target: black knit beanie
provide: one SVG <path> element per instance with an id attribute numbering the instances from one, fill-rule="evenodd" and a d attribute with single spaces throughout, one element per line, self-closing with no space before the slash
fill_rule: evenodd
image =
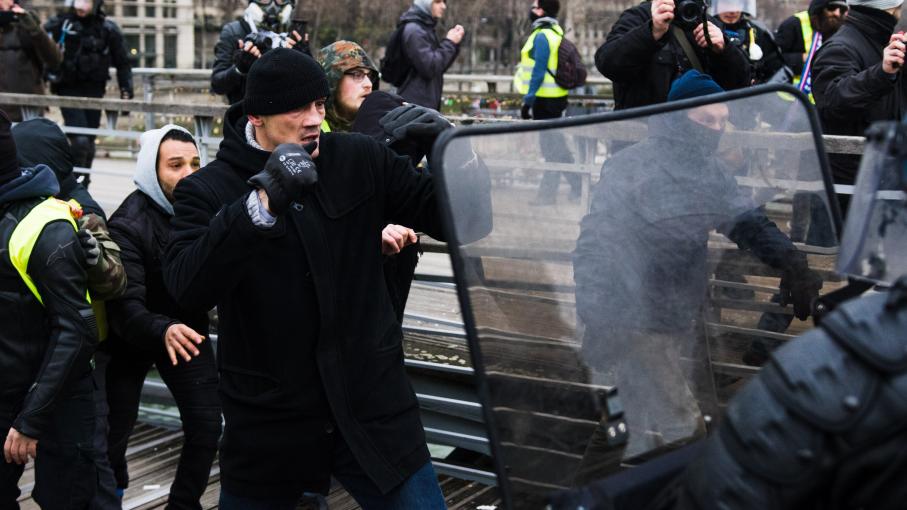
<path id="1" fill-rule="evenodd" d="M 251 67 L 247 77 L 243 102 L 244 113 L 248 115 L 270 115 L 288 112 L 308 104 L 317 99 L 329 97 L 330 89 L 326 76 L 321 66 L 311 57 L 299 51 L 285 48 L 278 48 L 266 52 Z"/>
<path id="2" fill-rule="evenodd" d="M 11 127 L 12 123 L 10 119 L 4 111 L 0 110 L 0 186 L 18 177 L 21 173 L 17 155 L 16 145 L 11 133 Z"/>

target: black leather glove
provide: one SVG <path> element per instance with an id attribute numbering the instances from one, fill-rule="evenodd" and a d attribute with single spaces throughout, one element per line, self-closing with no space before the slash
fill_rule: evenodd
<path id="1" fill-rule="evenodd" d="M 258 58 L 250 52 L 242 49 L 237 49 L 233 55 L 233 62 L 235 67 L 240 74 L 244 75 L 248 73 L 252 65 Z"/>
<path id="2" fill-rule="evenodd" d="M 285 213 L 293 202 L 299 201 L 311 192 L 318 180 L 317 169 L 311 155 L 317 146 L 314 142 L 305 146 L 297 144 L 280 144 L 272 153 L 265 165 L 264 169 L 249 179 L 248 183 L 257 189 L 263 189 L 268 197 L 268 209 L 276 216 Z"/>
<path id="3" fill-rule="evenodd" d="M 520 111 L 522 120 L 528 120 L 532 119 L 532 113 L 531 108 L 532 108 L 529 104 L 525 103 L 523 103 Z"/>
<path id="4" fill-rule="evenodd" d="M 807 319 L 812 313 L 813 302 L 818 298 L 823 281 L 819 274 L 809 268 L 804 254 L 798 252 L 793 262 L 783 271 L 780 284 L 781 298 L 780 305 L 785 306 L 792 303 L 795 317 L 801 320 Z"/>
<path id="5" fill-rule="evenodd" d="M 412 104 L 406 104 L 390 111 L 379 120 L 379 124 L 385 132 L 396 140 L 410 140 L 421 143 L 433 144 L 439 133 L 454 126 L 435 110 Z"/>
<path id="6" fill-rule="evenodd" d="M 93 267 L 97 265 L 100 259 L 100 248 L 97 239 L 86 229 L 80 229 L 77 233 L 77 237 L 84 252 L 85 258 L 86 267 Z"/>

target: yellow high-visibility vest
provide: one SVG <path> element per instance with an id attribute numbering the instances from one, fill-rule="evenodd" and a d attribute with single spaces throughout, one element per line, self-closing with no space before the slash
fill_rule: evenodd
<path id="1" fill-rule="evenodd" d="M 813 34 L 813 30 L 810 21 L 808 11 L 802 11 L 795 14 L 799 21 L 800 21 L 801 31 L 803 38 L 805 52 L 808 53 L 812 44 Z M 796 75 L 793 80 L 793 86 L 798 87 L 801 80 L 801 75 Z"/>
<path id="2" fill-rule="evenodd" d="M 521 50 L 521 61 L 517 68 L 514 78 L 514 88 L 521 94 L 527 94 L 535 62 L 531 55 L 536 35 L 540 32 L 546 37 L 550 51 L 547 66 L 548 70 L 545 74 L 543 81 L 536 93 L 536 97 L 549 98 L 565 97 L 569 92 L 557 84 L 553 76 L 557 69 L 558 61 L 558 50 L 563 38 L 563 31 L 557 24 L 549 27 L 544 27 L 534 30 Z"/>
<path id="3" fill-rule="evenodd" d="M 82 207 L 74 200 L 67 202 L 51 197 L 38 204 L 20 221 L 11 234 L 8 245 L 8 250 L 10 262 L 17 271 L 25 284 L 43 306 L 43 299 L 33 280 L 27 271 L 30 256 L 39 237 L 47 224 L 56 221 L 67 221 L 77 232 L 78 226 L 73 216 L 73 210 L 71 205 L 79 209 Z M 102 301 L 92 302 L 89 292 L 86 289 L 86 300 L 94 310 L 99 332 L 99 341 L 107 338 L 106 309 Z"/>
<path id="4" fill-rule="evenodd" d="M 330 133 L 331 131 L 330 125 L 328 123 L 326 119 L 324 119 L 321 124 L 321 131 L 324 133 Z"/>

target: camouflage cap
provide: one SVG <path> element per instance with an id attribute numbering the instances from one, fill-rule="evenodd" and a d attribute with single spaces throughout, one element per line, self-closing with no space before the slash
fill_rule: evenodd
<path id="1" fill-rule="evenodd" d="M 318 60 L 327 76 L 332 93 L 336 92 L 336 88 L 344 73 L 350 70 L 358 68 L 365 68 L 371 70 L 373 82 L 377 78 L 378 70 L 371 58 L 360 45 L 352 41 L 340 40 L 320 49 Z"/>

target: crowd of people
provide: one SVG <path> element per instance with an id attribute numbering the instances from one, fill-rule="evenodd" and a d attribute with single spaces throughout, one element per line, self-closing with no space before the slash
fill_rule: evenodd
<path id="1" fill-rule="evenodd" d="M 357 42 L 340 40 L 312 52 L 308 35 L 291 18 L 293 0 L 251 0 L 241 19 L 226 24 L 216 47 L 210 88 L 230 102 L 217 159 L 202 168 L 195 136 L 172 123 L 143 134 L 134 174 L 136 188 L 109 217 L 88 192 L 88 175 L 77 180 L 76 168 L 90 168 L 95 154 L 94 135 L 70 133 L 45 118 L 24 119 L 15 104 L 0 107 L 0 246 L 9 256 L 0 260 L 0 430 L 6 431 L 0 475 L 0 508 L 15 508 L 25 462 L 36 459 L 35 502 L 48 509 L 119 508 L 129 479 L 125 448 L 136 421 L 143 380 L 154 365 L 175 398 L 186 439 L 167 507 L 197 509 L 215 456 L 220 452 L 222 509 L 291 509 L 307 493 L 326 493 L 332 476 L 365 508 L 445 508 L 430 459 L 415 397 L 404 370 L 401 322 L 419 251 L 417 231 L 445 239 L 433 182 L 431 146 L 451 124 L 439 113 L 444 73 L 457 59 L 465 33 L 458 24 L 439 39 L 436 28 L 446 9 L 446 0 L 417 0 L 400 18 L 398 30 L 406 71 L 395 94 L 378 90 L 382 68 Z M 672 0 L 651 0 L 623 11 L 595 55 L 595 67 L 614 84 L 615 109 L 622 110 L 765 83 L 790 82 L 815 102 L 825 133 L 861 136 L 873 121 L 902 119 L 907 109 L 900 73 L 907 50 L 907 37 L 895 31 L 903 0 L 815 0 L 772 31 L 758 21 L 755 0 L 720 0 L 692 3 L 702 11 L 691 17 Z M 101 0 L 73 0 L 70 10 L 44 23 L 13 0 L 0 0 L 0 91 L 43 95 L 46 86 L 61 96 L 102 97 L 113 65 L 122 100 L 134 97 L 131 70 L 119 28 L 104 15 Z M 558 0 L 533 0 L 528 12 L 531 27 L 514 80 L 525 120 L 563 117 L 570 91 L 555 75 L 565 37 Z M 480 238 L 490 230 L 490 181 L 484 163 L 466 146 L 463 161 L 446 162 L 475 201 L 463 238 Z M 613 165 L 632 165 L 669 149 L 672 129 L 722 131 L 727 112 L 717 125 L 690 116 L 625 153 Z M 819 291 L 804 259 L 779 261 L 767 252 L 758 254 L 790 274 L 798 318 Z M 570 201 L 578 201 L 582 191 L 578 173 L 545 172 L 532 206 L 554 205 L 561 175 L 568 180 Z M 741 247 L 764 229 L 784 253 L 794 251 L 790 239 L 760 216 L 747 219 L 761 229 L 728 230 Z M 539 145 L 546 162 L 573 163 L 562 134 L 542 131 Z M 831 161 L 836 184 L 855 184 L 859 157 L 835 154 Z M 66 126 L 98 128 L 99 110 L 62 108 Z M 208 312 L 216 307 L 220 323 L 217 357 L 208 336 Z M 592 323 L 605 303 L 582 303 L 580 313 Z M 609 202 L 616 189 L 597 190 L 593 200 Z M 723 181 L 716 195 L 734 196 L 735 184 Z M 587 280 L 603 277 L 597 262 Z M 588 251 L 600 258 L 606 249 L 597 245 Z M 685 86 L 700 91 L 684 97 Z"/>

